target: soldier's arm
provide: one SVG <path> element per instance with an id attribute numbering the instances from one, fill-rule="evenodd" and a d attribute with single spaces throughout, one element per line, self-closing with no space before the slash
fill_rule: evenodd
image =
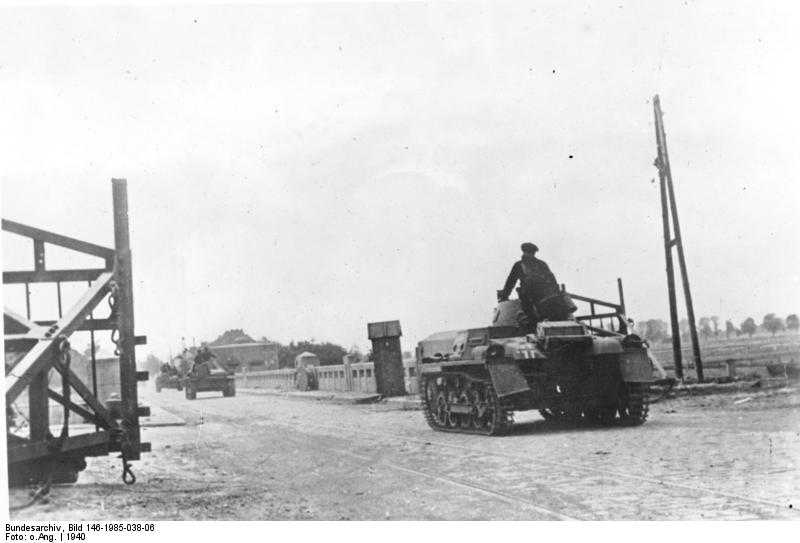
<path id="1" fill-rule="evenodd" d="M 521 271 L 519 261 L 513 265 L 504 286 L 503 290 L 498 292 L 498 295 L 501 300 L 507 299 L 514 288 L 517 282 L 521 276 Z"/>
<path id="2" fill-rule="evenodd" d="M 554 275 L 547 264 L 543 262 L 544 266 L 544 274 L 548 281 L 552 281 L 552 282 L 557 284 L 557 281 Z"/>

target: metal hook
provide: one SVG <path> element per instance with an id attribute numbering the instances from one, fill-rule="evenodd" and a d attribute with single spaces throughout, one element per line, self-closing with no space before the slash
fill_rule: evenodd
<path id="1" fill-rule="evenodd" d="M 122 478 L 123 482 L 127 485 L 131 485 L 136 482 L 136 478 L 134 474 L 131 469 L 130 465 L 127 460 L 123 457 L 123 469 Z"/>

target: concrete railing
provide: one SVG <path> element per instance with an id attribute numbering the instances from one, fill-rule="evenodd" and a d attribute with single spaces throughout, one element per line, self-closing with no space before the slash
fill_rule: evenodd
<path id="1" fill-rule="evenodd" d="M 348 392 L 375 393 L 377 389 L 374 373 L 374 364 L 369 362 L 336 365 L 318 366 L 316 370 L 319 386 L 319 390 Z M 283 369 L 253 372 L 244 372 L 236 375 L 236 385 L 240 388 L 268 388 L 289 390 L 295 387 L 294 377 L 295 371 L 292 367 Z M 416 364 L 414 360 L 403 360 L 406 393 L 411 394 L 417 394 Z"/>
<path id="2" fill-rule="evenodd" d="M 294 381 L 295 369 L 280 369 L 274 370 L 251 372 L 246 371 L 235 375 L 237 388 L 261 388 L 284 389 L 289 389 L 294 387 Z"/>

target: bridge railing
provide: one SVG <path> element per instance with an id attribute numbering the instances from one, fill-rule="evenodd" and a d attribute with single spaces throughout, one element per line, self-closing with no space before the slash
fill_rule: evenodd
<path id="1" fill-rule="evenodd" d="M 316 370 L 320 390 L 331 391 L 350 392 L 375 393 L 377 389 L 374 372 L 374 364 L 369 362 L 319 366 Z M 251 372 L 246 371 L 236 375 L 236 383 L 238 388 L 263 388 L 289 390 L 295 387 L 294 375 L 295 371 L 292 367 L 283 369 Z M 416 394 L 418 390 L 416 372 L 416 364 L 414 360 L 403 360 L 405 380 L 405 386 L 407 394 Z"/>

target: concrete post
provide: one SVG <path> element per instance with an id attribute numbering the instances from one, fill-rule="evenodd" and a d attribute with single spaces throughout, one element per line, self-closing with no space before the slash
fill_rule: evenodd
<path id="1" fill-rule="evenodd" d="M 735 369 L 736 361 L 737 360 L 731 359 L 726 360 L 726 361 L 728 377 L 734 380 L 736 373 Z"/>

